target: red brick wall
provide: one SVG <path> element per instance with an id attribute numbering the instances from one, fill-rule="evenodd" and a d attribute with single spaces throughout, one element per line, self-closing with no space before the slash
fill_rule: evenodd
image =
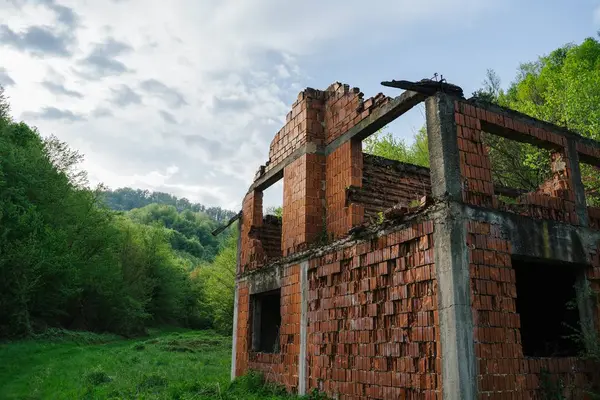
<path id="1" fill-rule="evenodd" d="M 349 229 L 363 221 L 363 207 L 359 205 L 345 206 L 345 188 L 351 185 L 360 186 L 362 178 L 362 156 L 360 143 L 346 143 L 327 157 L 314 154 L 303 155 L 284 168 L 284 212 L 282 232 L 282 251 L 284 256 L 304 249 L 325 233 L 325 227 L 330 238 L 338 238 L 346 235 Z M 323 92 L 309 88 L 301 92 L 286 119 L 286 124 L 275 136 L 270 145 L 269 158 L 264 171 L 272 169 L 305 145 L 312 144 L 320 147 L 331 142 L 368 116 L 391 99 L 381 93 L 365 101 L 359 90 L 336 82 Z M 242 244 L 244 251 L 241 264 L 256 268 L 260 261 L 255 261 L 263 256 L 258 248 L 260 243 L 252 242 L 245 238 Z M 323 206 L 323 201 L 326 197 L 326 210 Z M 254 250 L 247 246 L 254 246 Z"/>
<path id="2" fill-rule="evenodd" d="M 262 200 L 263 194 L 259 191 L 254 191 L 247 194 L 244 199 L 242 206 L 241 244 L 240 265 L 240 273 L 257 268 L 265 263 L 265 254 L 259 239 L 253 235 L 251 235 L 251 231 L 255 228 L 261 227 L 263 222 L 262 209 Z"/>
<path id="3" fill-rule="evenodd" d="M 363 95 L 358 88 L 354 88 L 350 89 L 349 85 L 342 84 L 338 82 L 332 85 L 326 90 L 325 123 L 326 130 L 325 135 L 327 145 L 340 136 L 369 115 L 380 106 L 390 101 L 390 98 L 380 93 L 374 97 L 370 98 L 365 101 L 363 99 Z"/>
<path id="4" fill-rule="evenodd" d="M 458 145 L 460 160 L 460 168 L 463 184 L 463 200 L 469 204 L 493 208 L 501 208 L 537 218 L 552 219 L 574 224 L 579 223 L 575 210 L 575 196 L 572 188 L 570 168 L 565 148 L 567 144 L 566 138 L 558 134 L 544 130 L 540 128 L 522 123 L 507 116 L 495 113 L 462 101 L 455 101 L 455 119 L 457 126 Z M 528 135 L 538 140 L 546 142 L 560 148 L 552 154 L 553 165 L 559 158 L 565 167 L 555 171 L 554 177 L 536 192 L 526 194 L 517 199 L 520 207 L 502 206 L 494 195 L 494 187 L 492 179 L 490 159 L 486 148 L 483 144 L 481 130 L 482 120 L 490 123 L 511 130 L 516 133 Z"/>
<path id="5" fill-rule="evenodd" d="M 365 212 L 365 218 L 377 218 L 377 213 L 400 203 L 410 204 L 414 200 L 420 200 L 423 196 L 431 194 L 431 186 L 429 172 L 427 168 L 420 167 L 385 159 L 367 154 L 363 154 L 363 174 L 362 183 L 363 191 L 358 202 L 364 206 Z"/>
<path id="6" fill-rule="evenodd" d="M 478 388 L 481 398 L 507 399 L 520 398 L 540 398 L 540 371 L 545 368 L 556 378 L 560 377 L 568 384 L 574 381 L 581 390 L 586 382 L 586 364 L 575 358 L 540 358 L 524 357 L 521 345 L 519 315 L 516 311 L 516 281 L 511 259 L 511 243 L 503 239 L 498 227 L 487 223 L 469 222 L 467 242 L 470 249 L 470 268 L 473 315 L 475 328 L 474 333 L 476 356 L 478 360 Z M 597 288 L 600 270 L 597 258 L 592 267 L 588 268 L 588 276 Z"/>
<path id="7" fill-rule="evenodd" d="M 266 257 L 267 263 L 280 258 L 281 258 L 282 254 L 281 239 L 282 241 L 282 226 L 281 219 L 271 215 L 268 215 L 263 218 L 263 223 L 260 229 L 259 237 Z"/>
<path id="8" fill-rule="evenodd" d="M 296 391 L 298 384 L 298 358 L 300 351 L 300 327 L 301 305 L 300 282 L 300 265 L 293 265 L 285 268 L 281 289 L 281 312 L 282 318 L 280 332 L 280 352 L 271 354 L 250 352 L 248 367 L 253 370 L 261 371 L 269 381 L 284 385 L 288 390 Z M 248 333 L 250 328 L 250 323 L 247 319 L 246 324 Z M 251 338 L 249 334 L 246 339 L 251 343 Z"/>
<path id="9" fill-rule="evenodd" d="M 362 206 L 358 204 L 352 204 L 346 207 L 346 188 L 350 186 L 362 187 L 362 182 L 363 156 L 360 142 L 352 142 L 348 141 L 338 148 L 326 158 L 326 168 L 325 172 L 326 180 L 326 222 L 328 237 L 336 239 L 347 235 L 349 229 L 354 225 L 360 224 L 363 220 L 364 216 L 364 210 Z"/>
<path id="10" fill-rule="evenodd" d="M 318 388 L 330 395 L 340 394 L 340 399 L 357 399 L 440 398 L 440 371 L 438 338 L 437 293 L 432 238 L 433 222 L 426 222 L 341 250 L 310 260 L 308 301 L 309 317 L 308 325 L 309 389 Z"/>
<path id="11" fill-rule="evenodd" d="M 282 234 L 282 247 L 284 255 L 289 255 L 306 248 L 308 244 L 313 243 L 319 236 L 323 229 L 323 217 L 324 213 L 322 200 L 323 196 L 323 170 L 324 156 L 313 154 L 306 154 L 293 162 L 284 169 L 283 229 Z"/>
<path id="12" fill-rule="evenodd" d="M 235 350 L 236 354 L 235 373 L 236 376 L 240 376 L 248 371 L 249 354 L 251 342 L 249 339 L 250 337 L 250 306 L 249 289 L 246 282 L 237 282 L 238 304 L 237 315 L 233 317 L 237 319 L 237 329 L 234 333 L 236 336 L 236 346 Z"/>

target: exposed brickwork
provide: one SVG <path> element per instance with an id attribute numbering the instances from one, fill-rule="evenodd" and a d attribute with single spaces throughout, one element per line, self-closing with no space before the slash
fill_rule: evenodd
<path id="1" fill-rule="evenodd" d="M 590 366 L 574 357 L 552 358 L 536 358 L 524 357 L 521 345 L 520 320 L 515 301 L 517 296 L 515 273 L 512 267 L 511 254 L 511 243 L 504 239 L 497 226 L 473 221 L 468 223 L 467 245 L 471 248 L 469 257 L 471 278 L 472 304 L 475 328 L 474 335 L 478 360 L 479 381 L 478 382 L 481 398 L 536 398 L 541 395 L 540 388 L 540 370 L 545 369 L 556 378 L 562 379 L 566 385 L 574 383 L 579 388 L 574 398 L 582 398 L 583 394 L 581 390 L 586 382 Z M 596 286 L 600 277 L 597 260 L 596 260 L 586 273 Z"/>
<path id="2" fill-rule="evenodd" d="M 306 248 L 308 243 L 313 243 L 323 230 L 323 217 L 324 213 L 322 201 L 323 195 L 323 156 L 315 154 L 306 154 L 287 166 L 284 171 L 284 190 L 283 213 L 283 250 L 285 256 Z"/>
<path id="3" fill-rule="evenodd" d="M 436 399 L 440 392 L 438 377 L 439 369 L 438 348 L 436 344 L 437 320 L 437 304 L 432 242 L 433 222 L 425 222 L 381 237 L 377 240 L 366 242 L 310 260 L 308 297 L 309 305 L 309 387 L 318 388 L 331 395 L 340 394 L 339 399 L 384 399 L 413 398 Z"/>
<path id="4" fill-rule="evenodd" d="M 455 101 L 455 119 L 457 130 L 461 174 L 463 179 L 463 200 L 469 204 L 491 208 L 499 208 L 509 211 L 515 211 L 536 218 L 559 220 L 577 225 L 578 219 L 575 210 L 575 195 L 572 189 L 571 174 L 566 149 L 567 142 L 564 136 L 534 126 L 522 123 L 507 116 L 494 113 L 466 102 Z M 526 194 L 516 199 L 519 206 L 513 207 L 500 204 L 494 193 L 494 185 L 492 181 L 492 168 L 487 149 L 482 141 L 482 121 L 502 127 L 519 134 L 528 135 L 538 141 L 547 143 L 560 149 L 552 153 L 553 177 L 536 192 Z"/>
<path id="5" fill-rule="evenodd" d="M 324 143 L 324 130 L 321 122 L 323 119 L 323 93 L 312 89 L 307 89 L 298 95 L 297 101 L 293 104 L 292 109 L 288 114 L 286 118 L 286 123 L 282 129 L 277 133 L 271 143 L 269 153 L 269 160 L 266 166 L 266 170 L 271 169 L 304 145 L 308 143 L 314 143 L 320 145 Z"/>
<path id="6" fill-rule="evenodd" d="M 240 376 L 247 372 L 249 367 L 250 335 L 250 304 L 249 289 L 246 282 L 241 281 L 237 283 L 238 303 L 237 313 L 235 317 L 237 318 L 237 331 L 233 333 L 236 337 L 236 347 L 234 350 L 236 353 L 236 357 L 235 370 L 236 376 Z"/>
<path id="7" fill-rule="evenodd" d="M 600 253 L 591 249 L 599 234 L 585 227 L 575 210 L 583 210 L 580 179 L 574 153 L 585 161 L 600 159 L 600 151 L 590 142 L 496 106 L 439 94 L 427 100 L 429 136 L 438 140 L 428 142 L 442 160 L 430 160 L 433 178 L 444 188 L 412 214 L 404 213 L 382 224 L 364 224 L 389 207 L 417 200 L 431 192 L 429 170 L 362 154 L 361 143 L 343 134 L 377 111 L 387 110 L 390 99 L 381 94 L 365 101 L 359 90 L 337 83 L 322 91 L 307 89 L 298 96 L 283 128 L 273 139 L 265 171 L 279 166 L 261 185 L 284 174 L 283 226 L 263 218 L 261 190 L 252 190 L 243 201 L 238 289 L 235 374 L 240 375 L 251 369 L 263 371 L 269 380 L 285 385 L 292 392 L 304 386 L 343 400 L 390 399 L 442 399 L 442 394 L 475 393 L 480 398 L 509 399 L 540 399 L 540 374 L 543 369 L 577 387 L 577 399 L 593 371 L 587 363 L 575 358 L 525 358 L 521 338 L 521 320 L 516 308 L 516 276 L 511 257 L 534 257 L 544 260 L 573 260 L 588 265 L 584 273 L 594 290 L 600 290 Z M 502 203 L 495 194 L 490 159 L 482 139 L 482 131 L 516 137 L 551 150 L 553 176 L 535 191 L 517 197 L 517 204 Z M 281 289 L 280 352 L 272 354 L 251 352 L 253 314 L 249 292 L 268 292 L 276 287 Z M 600 208 L 588 207 L 590 228 L 600 230 Z M 477 388 L 457 385 L 455 377 L 477 375 Z M 456 128 L 458 155 L 448 145 Z M 531 240 L 532 246 L 547 246 L 532 252 L 522 240 Z M 455 301 L 470 295 L 471 306 Z M 462 375 L 442 371 L 453 365 Z M 580 311 L 594 314 L 593 309 L 580 305 Z M 440 244 L 434 253 L 433 233 Z M 328 245 L 316 246 L 325 237 Z M 599 306 L 594 317 L 600 322 Z M 472 353 L 471 333 L 476 347 Z M 307 375 L 299 382 L 300 373 Z"/>
<path id="8" fill-rule="evenodd" d="M 362 223 L 364 216 L 364 207 L 358 204 L 351 204 L 347 207 L 346 200 L 346 189 L 350 186 L 362 187 L 362 182 L 363 156 L 361 147 L 361 143 L 348 141 L 342 145 L 326 158 L 326 222 L 327 232 L 329 237 L 335 239 L 345 236 L 350 228 L 355 225 Z"/>
<path id="9" fill-rule="evenodd" d="M 327 98 L 325 118 L 326 134 L 326 143 L 330 143 L 362 120 L 367 117 L 376 109 L 390 100 L 390 98 L 380 93 L 376 96 L 363 101 L 363 95 L 358 88 L 354 88 L 350 89 L 349 85 L 339 83 L 335 83 L 326 90 Z"/>
<path id="10" fill-rule="evenodd" d="M 260 241 L 266 257 L 267 262 L 273 261 L 282 257 L 282 252 L 281 242 L 282 238 L 282 228 L 281 219 L 271 215 L 268 215 L 263 218 L 263 222 L 262 226 L 257 233 L 257 237 Z"/>
<path id="11" fill-rule="evenodd" d="M 262 207 L 262 192 L 255 191 L 248 193 L 244 199 L 242 208 L 243 218 L 242 216 L 241 238 L 240 273 L 250 270 L 255 269 L 264 264 L 266 260 L 264 251 L 261 242 L 252 232 L 261 227 L 263 222 Z"/>
<path id="12" fill-rule="evenodd" d="M 600 229 L 600 207 L 588 207 L 588 212 L 590 223 L 590 227 L 594 229 Z"/>
<path id="13" fill-rule="evenodd" d="M 393 161 L 367 154 L 363 154 L 363 170 L 362 189 L 357 197 L 356 202 L 364 206 L 366 220 L 377 219 L 377 214 L 399 203 L 410 205 L 413 201 L 418 201 L 424 196 L 431 194 L 431 186 L 428 168 Z"/>
<path id="14" fill-rule="evenodd" d="M 260 353 L 250 352 L 248 365 L 250 369 L 263 372 L 266 378 L 270 381 L 284 385 L 288 390 L 295 391 L 298 385 L 298 361 L 300 341 L 300 312 L 301 300 L 299 279 L 300 269 L 299 265 L 292 265 L 285 268 L 281 289 L 281 312 L 282 318 L 280 330 L 280 351 L 276 353 Z M 246 331 L 250 333 L 250 322 L 246 320 Z"/>

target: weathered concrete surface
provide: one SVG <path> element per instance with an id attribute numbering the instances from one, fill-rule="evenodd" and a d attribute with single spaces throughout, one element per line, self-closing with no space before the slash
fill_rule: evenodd
<path id="1" fill-rule="evenodd" d="M 457 131 L 454 119 L 454 104 L 451 97 L 439 93 L 426 100 L 427 129 L 430 163 L 430 176 L 433 196 L 438 198 L 445 197 L 459 202 L 462 197 L 462 190 L 460 178 L 460 162 L 457 141 Z"/>
<path id="2" fill-rule="evenodd" d="M 455 205 L 462 197 L 456 126 L 454 122 L 454 102 L 449 96 L 439 93 L 426 100 L 427 116 L 427 125 L 430 159 L 430 171 L 433 196 L 439 199 L 448 199 L 447 203 L 442 203 L 440 212 L 434 220 L 434 253 L 438 286 L 438 303 L 441 347 L 442 351 L 442 393 L 445 400 L 473 399 L 477 398 L 476 374 L 476 360 L 473 333 L 473 320 L 470 295 L 469 257 L 466 241 L 466 223 L 462 215 L 462 210 Z"/>
<path id="3" fill-rule="evenodd" d="M 579 227 L 557 221 L 543 220 L 538 220 L 511 213 L 463 205 L 463 214 L 467 219 L 490 223 L 499 226 L 504 237 L 511 242 L 513 255 L 526 257 L 546 259 L 582 264 L 587 264 L 589 255 L 595 248 L 600 238 L 600 232 L 583 227 Z"/>
<path id="4" fill-rule="evenodd" d="M 308 317 L 308 269 L 309 265 L 308 261 L 303 261 L 300 265 L 300 279 L 301 301 L 301 312 L 300 335 L 300 347 L 298 365 L 299 368 L 298 373 L 298 394 L 301 396 L 306 394 L 307 370 L 307 339 Z"/>

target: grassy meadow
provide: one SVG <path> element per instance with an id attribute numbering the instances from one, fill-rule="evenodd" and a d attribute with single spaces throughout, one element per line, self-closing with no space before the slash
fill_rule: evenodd
<path id="1" fill-rule="evenodd" d="M 210 331 L 187 331 L 152 332 L 148 337 L 126 340 L 116 336 L 62 331 L 53 331 L 33 339 L 0 344 L 0 400 L 75 399 L 255 399 L 295 399 L 277 387 L 264 383 L 260 376 L 252 374 L 229 383 L 231 338 L 219 335 Z"/>

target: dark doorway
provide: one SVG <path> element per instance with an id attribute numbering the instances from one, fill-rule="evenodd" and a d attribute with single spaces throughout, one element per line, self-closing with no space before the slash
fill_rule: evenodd
<path id="1" fill-rule="evenodd" d="M 576 294 L 575 287 L 578 275 L 582 273 L 582 266 L 575 264 L 550 262 L 537 259 L 533 260 L 513 259 L 512 261 L 516 276 L 516 286 L 517 292 L 516 309 L 520 316 L 521 328 L 521 339 L 524 355 L 531 357 L 553 357 L 576 356 L 579 349 L 572 336 L 579 327 L 579 312 L 577 307 L 573 306 Z"/>
<path id="2" fill-rule="evenodd" d="M 281 324 L 281 293 L 279 289 L 273 291 L 257 294 L 252 296 L 252 321 L 253 325 L 252 334 L 252 345 L 253 351 L 268 353 L 275 353 L 279 352 L 279 332 Z"/>

